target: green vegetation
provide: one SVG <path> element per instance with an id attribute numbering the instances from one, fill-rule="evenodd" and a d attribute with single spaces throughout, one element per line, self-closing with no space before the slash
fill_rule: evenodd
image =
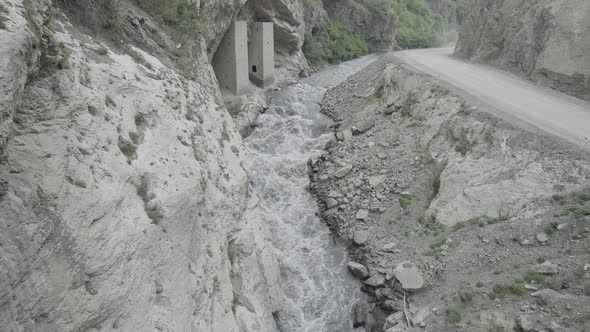
<path id="1" fill-rule="evenodd" d="M 528 271 L 523 277 L 524 280 L 530 283 L 534 282 L 535 283 L 541 283 L 545 281 L 545 277 L 543 274 L 536 272 L 532 271 Z"/>
<path id="2" fill-rule="evenodd" d="M 525 293 L 525 289 L 524 284 L 518 280 L 511 285 L 496 285 L 488 295 L 491 299 L 502 298 L 508 295 L 514 295 L 519 296 Z"/>
<path id="3" fill-rule="evenodd" d="M 402 195 L 399 199 L 400 206 L 404 209 L 406 209 L 410 207 L 412 203 L 415 196 L 411 194 L 405 194 L 407 195 Z"/>
<path id="4" fill-rule="evenodd" d="M 118 146 L 121 152 L 130 160 L 135 159 L 136 157 L 136 146 L 131 142 L 127 140 L 121 136 L 119 136 L 118 139 Z"/>
<path id="5" fill-rule="evenodd" d="M 570 216 L 578 218 L 579 217 L 590 216 L 590 209 L 589 207 L 579 206 L 572 206 L 563 210 L 561 214 L 563 216 Z"/>
<path id="6" fill-rule="evenodd" d="M 173 28 L 179 34 L 175 36 L 177 41 L 198 40 L 207 30 L 208 17 L 206 9 L 197 7 L 199 2 L 184 0 L 136 0 L 137 4 L 154 16 L 161 19 L 167 25 Z"/>
<path id="7" fill-rule="evenodd" d="M 312 35 L 307 35 L 303 50 L 308 60 L 314 65 L 320 65 L 326 62 L 331 63 L 337 63 L 349 60 L 367 54 L 369 50 L 368 43 L 345 27 L 337 22 L 330 20 L 328 24 L 326 37 L 320 37 Z"/>
<path id="8" fill-rule="evenodd" d="M 452 324 L 457 324 L 461 322 L 462 318 L 461 314 L 460 313 L 457 309 L 447 309 L 446 311 L 447 319 L 447 323 Z"/>
<path id="9" fill-rule="evenodd" d="M 70 60 L 69 62 L 70 51 L 68 50 L 63 42 L 59 42 L 58 46 L 60 54 L 60 59 L 58 63 L 58 68 L 62 70 L 70 69 L 71 67 Z"/>
<path id="10" fill-rule="evenodd" d="M 557 228 L 558 224 L 556 223 L 549 223 L 551 224 L 547 225 L 544 231 L 546 235 L 547 234 L 549 236 L 553 235 L 558 229 Z"/>
<path id="11" fill-rule="evenodd" d="M 94 117 L 98 112 L 98 111 L 97 107 L 96 107 L 92 105 L 88 105 L 87 109 L 89 114 L 93 115 Z"/>
<path id="12" fill-rule="evenodd" d="M 5 6 L 4 4 L 0 4 L 0 29 L 6 29 L 6 24 L 4 23 L 8 20 L 7 19 L 4 14 L 8 14 L 8 10 Z"/>
<path id="13" fill-rule="evenodd" d="M 434 45 L 437 33 L 442 31 L 442 17 L 437 14 L 433 14 L 424 3 L 423 0 L 391 0 L 391 6 L 393 11 L 398 18 L 397 25 L 397 30 L 396 41 L 401 48 L 426 48 Z"/>

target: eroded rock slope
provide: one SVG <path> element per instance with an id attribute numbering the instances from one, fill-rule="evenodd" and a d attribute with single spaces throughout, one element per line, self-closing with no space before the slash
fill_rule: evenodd
<path id="1" fill-rule="evenodd" d="M 188 80 L 155 58 L 131 45 L 109 48 L 72 24 L 59 8 L 42 1 L 6 1 L 7 17 L 6 29 L 0 30 L 0 110 L 1 114 L 0 177 L 0 324 L 2 331 L 149 331 L 272 331 L 277 329 L 271 313 L 279 308 L 281 297 L 277 267 L 256 212 L 256 197 L 252 192 L 243 144 L 232 119 L 222 103 L 214 74 L 208 62 L 204 45 L 197 48 L 198 81 Z M 133 21 L 140 14 L 143 26 L 152 26 L 152 32 L 135 24 L 135 31 L 148 36 L 159 28 L 147 15 L 129 4 L 131 10 L 125 20 Z"/>
<path id="2" fill-rule="evenodd" d="M 544 0 L 540 1 L 526 0 L 475 0 L 467 3 L 464 23 L 459 36 L 455 54 L 462 57 L 494 64 L 514 71 L 544 85 L 585 100 L 590 100 L 590 3 L 584 0 Z"/>
<path id="3" fill-rule="evenodd" d="M 527 331 L 554 330 L 579 331 L 589 327 L 586 307 L 590 304 L 590 272 L 588 244 L 590 213 L 590 160 L 585 152 L 541 134 L 530 133 L 479 111 L 439 86 L 433 79 L 407 69 L 391 55 L 386 55 L 341 85 L 326 93 L 322 109 L 336 121 L 336 138 L 328 147 L 327 154 L 311 166 L 312 189 L 318 198 L 323 217 L 336 234 L 351 241 L 351 273 L 362 280 L 369 295 L 366 310 L 371 314 L 357 319 L 357 323 L 378 330 L 397 331 L 415 330 L 444 331 L 511 331 L 517 328 Z"/>

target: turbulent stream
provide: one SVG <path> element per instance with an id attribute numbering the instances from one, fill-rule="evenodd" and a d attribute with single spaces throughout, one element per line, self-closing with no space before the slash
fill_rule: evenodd
<path id="1" fill-rule="evenodd" d="M 281 283 L 285 296 L 282 310 L 277 317 L 280 331 L 352 331 L 351 311 L 355 302 L 362 298 L 359 282 L 352 278 L 346 270 L 347 257 L 346 249 L 333 241 L 328 228 L 318 217 L 318 209 L 313 198 L 307 189 L 309 183 L 306 164 L 309 159 L 319 157 L 325 144 L 334 136 L 329 128 L 331 120 L 320 113 L 319 103 L 327 89 L 335 86 L 376 59 L 374 55 L 329 67 L 297 83 L 271 93 L 271 101 L 269 109 L 257 119 L 258 126 L 245 141 L 253 164 L 252 182 L 261 199 L 260 204 L 265 222 L 269 230 L 276 255 L 280 263 Z"/>

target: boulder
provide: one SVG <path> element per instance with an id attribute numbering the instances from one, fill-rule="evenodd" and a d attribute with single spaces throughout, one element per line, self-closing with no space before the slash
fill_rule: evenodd
<path id="1" fill-rule="evenodd" d="M 366 279 L 369 275 L 368 271 L 365 266 L 359 263 L 354 262 L 350 261 L 347 265 L 349 271 L 357 278 L 362 280 Z"/>
<path id="2" fill-rule="evenodd" d="M 366 326 L 369 310 L 368 304 L 358 301 L 360 302 L 358 302 L 354 304 L 352 312 L 353 316 L 353 326 L 355 329 L 357 328 Z"/>
<path id="3" fill-rule="evenodd" d="M 533 266 L 533 270 L 536 272 L 546 275 L 554 275 L 558 273 L 558 266 L 555 264 L 548 261 L 544 262 L 544 263 Z"/>
<path id="4" fill-rule="evenodd" d="M 359 230 L 354 233 L 353 240 L 357 245 L 362 245 L 366 243 L 368 239 L 369 235 L 367 231 L 363 230 Z"/>
<path id="5" fill-rule="evenodd" d="M 385 281 L 385 277 L 384 275 L 380 273 L 376 273 L 364 282 L 367 285 L 374 287 L 379 287 L 384 285 Z"/>
<path id="6" fill-rule="evenodd" d="M 424 285 L 424 280 L 421 273 L 414 263 L 409 261 L 405 261 L 397 265 L 394 271 L 394 276 L 401 284 L 403 289 L 411 291 L 421 289 Z"/>
<path id="7" fill-rule="evenodd" d="M 548 242 L 549 240 L 548 236 L 547 235 L 543 233 L 540 233 L 536 235 L 536 238 L 539 243 L 544 244 Z"/>
<path id="8" fill-rule="evenodd" d="M 327 208 L 330 209 L 334 207 L 338 206 L 338 201 L 336 199 L 332 198 L 327 198 L 326 201 Z"/>
<path id="9" fill-rule="evenodd" d="M 360 220 L 364 220 L 368 218 L 369 212 L 368 210 L 364 209 L 359 209 L 356 214 L 355 218 Z"/>
<path id="10" fill-rule="evenodd" d="M 332 177 L 333 176 L 337 178 L 342 178 L 345 176 L 351 171 L 353 166 L 352 165 L 348 165 L 339 169 L 332 173 Z"/>

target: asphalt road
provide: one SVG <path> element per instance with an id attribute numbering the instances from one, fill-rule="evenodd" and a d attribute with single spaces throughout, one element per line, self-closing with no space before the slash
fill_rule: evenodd
<path id="1" fill-rule="evenodd" d="M 547 88 L 541 87 L 511 74 L 489 66 L 466 62 L 452 57 L 453 48 L 438 48 L 436 49 L 408 50 L 394 53 L 397 57 L 411 67 L 436 78 L 446 87 L 455 93 L 460 95 L 484 111 L 494 113 L 527 130 L 536 130 L 540 129 L 550 134 L 555 135 L 582 147 L 590 151 L 590 103 L 566 95 Z"/>

